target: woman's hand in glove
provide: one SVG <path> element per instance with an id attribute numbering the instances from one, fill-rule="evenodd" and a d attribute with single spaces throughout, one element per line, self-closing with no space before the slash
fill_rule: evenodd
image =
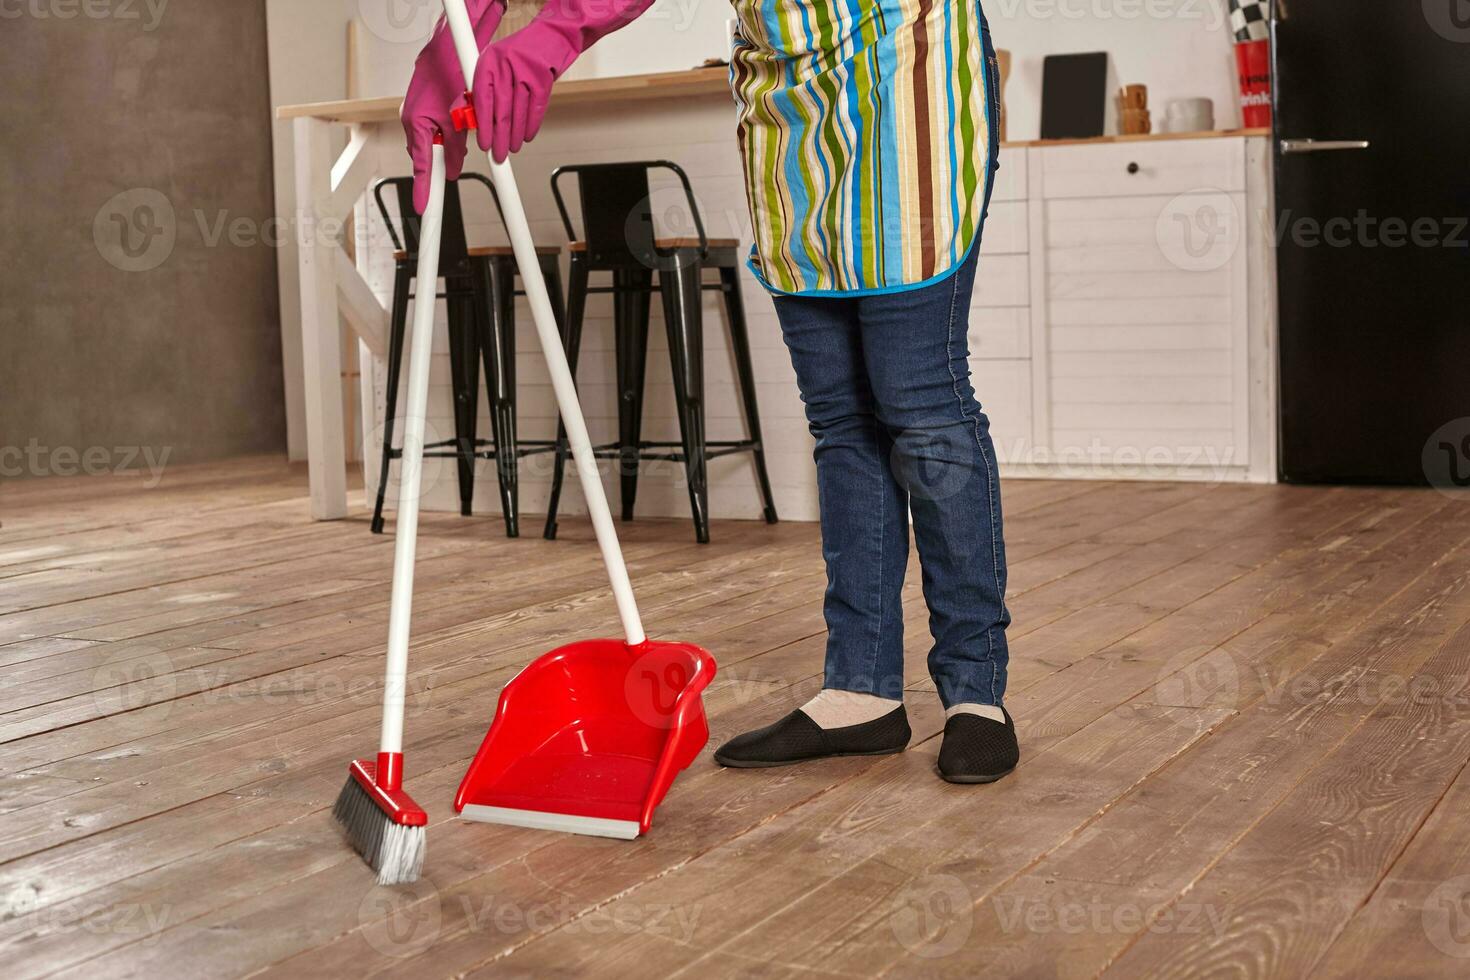
<path id="1" fill-rule="evenodd" d="M 442 17 L 430 40 L 418 57 L 401 115 L 414 172 L 414 206 L 420 214 L 427 206 L 434 137 L 437 132 L 443 132 L 447 179 L 454 180 L 460 176 L 467 151 L 467 135 L 454 129 L 451 110 L 461 102 L 467 88 L 450 31 Z M 484 48 L 499 25 L 506 6 L 504 0 L 468 0 L 467 9 L 474 24 L 477 41 Z"/>

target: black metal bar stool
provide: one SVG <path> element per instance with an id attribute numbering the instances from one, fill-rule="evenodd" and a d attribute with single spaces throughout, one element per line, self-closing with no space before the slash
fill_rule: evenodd
<path id="1" fill-rule="evenodd" d="M 594 449 L 598 457 L 619 459 L 622 520 L 633 520 L 641 460 L 660 460 L 684 463 L 697 541 L 709 542 L 707 463 L 712 458 L 743 452 L 752 453 L 767 523 L 778 521 L 765 461 L 743 301 L 739 283 L 738 241 L 707 238 L 688 178 L 680 167 L 668 161 L 638 161 L 622 163 L 564 166 L 552 172 L 552 190 L 571 244 L 567 316 L 563 333 L 569 363 L 575 375 L 587 295 L 594 293 L 613 294 L 620 438 Z M 748 438 L 714 441 L 706 439 L 703 349 L 702 291 L 719 290 L 724 297 Z M 643 440 L 642 417 L 651 292 L 660 292 L 670 352 L 681 439 L 678 443 Z M 656 169 L 672 170 L 682 184 L 697 235 L 683 238 L 656 238 L 651 209 L 649 171 Z M 559 430 L 545 536 L 553 539 L 567 451 L 564 431 Z M 577 237 L 558 183 L 563 174 L 577 175 L 585 237 Z M 611 272 L 611 286 L 589 287 L 590 272 Z M 718 269 L 718 282 L 703 282 L 704 268 Z"/>
<path id="2" fill-rule="evenodd" d="M 555 441 L 517 440 L 514 301 L 525 292 L 514 287 L 518 269 L 510 246 L 468 247 L 458 181 L 446 183 L 440 271 L 446 287 L 433 296 L 447 300 L 450 354 L 456 438 L 425 444 L 424 458 L 457 458 L 461 514 L 471 515 L 476 459 L 495 459 L 507 536 L 519 536 L 518 461 L 521 456 L 556 450 Z M 383 532 L 383 510 L 391 461 L 403 455 L 392 443 L 410 299 L 414 296 L 420 221 L 412 202 L 412 177 L 394 177 L 377 182 L 373 194 L 396 251 L 381 471 L 372 523 L 373 533 Z M 537 246 L 538 259 L 558 321 L 565 322 L 557 246 Z M 493 440 L 477 439 L 479 372 L 482 360 L 486 376 Z M 401 239 L 383 196 L 389 188 L 395 192 L 400 215 L 404 216 Z M 461 179 L 484 184 L 499 214 L 499 203 L 488 178 L 467 172 Z"/>

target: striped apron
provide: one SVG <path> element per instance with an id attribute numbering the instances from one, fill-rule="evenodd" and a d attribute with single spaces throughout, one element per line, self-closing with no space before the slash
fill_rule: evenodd
<path id="1" fill-rule="evenodd" d="M 732 0 L 739 18 L 731 60 L 731 83 L 739 113 L 739 139 L 753 224 L 752 271 L 773 291 L 803 295 L 859 295 L 915 288 L 937 281 L 958 265 L 979 236 L 998 154 L 998 70 L 979 0 Z"/>

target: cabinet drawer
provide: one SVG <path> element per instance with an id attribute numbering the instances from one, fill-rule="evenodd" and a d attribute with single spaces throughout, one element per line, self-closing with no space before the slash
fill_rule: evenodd
<path id="1" fill-rule="evenodd" d="M 1044 187 L 1040 192 L 1048 198 L 1175 194 L 1203 188 L 1229 192 L 1245 190 L 1245 151 L 1243 138 L 1215 138 L 1041 147 L 1041 176 Z"/>

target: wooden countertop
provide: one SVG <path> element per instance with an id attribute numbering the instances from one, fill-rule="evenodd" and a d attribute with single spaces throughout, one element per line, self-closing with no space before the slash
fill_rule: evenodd
<path id="1" fill-rule="evenodd" d="M 565 80 L 557 83 L 552 91 L 556 104 L 638 101 L 704 95 L 729 94 L 727 67 L 712 67 L 679 71 L 604 78 Z M 277 119 L 311 117 L 344 124 L 362 124 L 395 122 L 399 119 L 402 97 L 385 97 L 283 106 L 277 109 Z M 1003 146 L 1019 147 L 1164 140 L 1204 139 L 1243 136 L 1269 136 L 1270 129 L 1236 130 L 1098 137 L 1091 139 L 1006 141 Z"/>
<path id="2" fill-rule="evenodd" d="M 1080 139 L 1042 139 L 1018 141 L 1005 141 L 1002 145 L 1006 147 L 1042 147 L 1160 141 L 1171 141 L 1239 137 L 1270 137 L 1270 128 L 1248 128 L 1235 130 L 1217 130 L 1180 133 L 1156 133 L 1136 135 L 1117 135 Z"/>
<path id="3" fill-rule="evenodd" d="M 558 105 L 594 102 L 624 102 L 707 94 L 729 95 L 728 69 L 724 66 L 680 71 L 602 78 L 562 80 L 553 87 L 553 98 Z M 313 117 L 346 124 L 375 123 L 399 120 L 402 97 L 388 97 L 284 106 L 277 109 L 277 119 Z"/>

